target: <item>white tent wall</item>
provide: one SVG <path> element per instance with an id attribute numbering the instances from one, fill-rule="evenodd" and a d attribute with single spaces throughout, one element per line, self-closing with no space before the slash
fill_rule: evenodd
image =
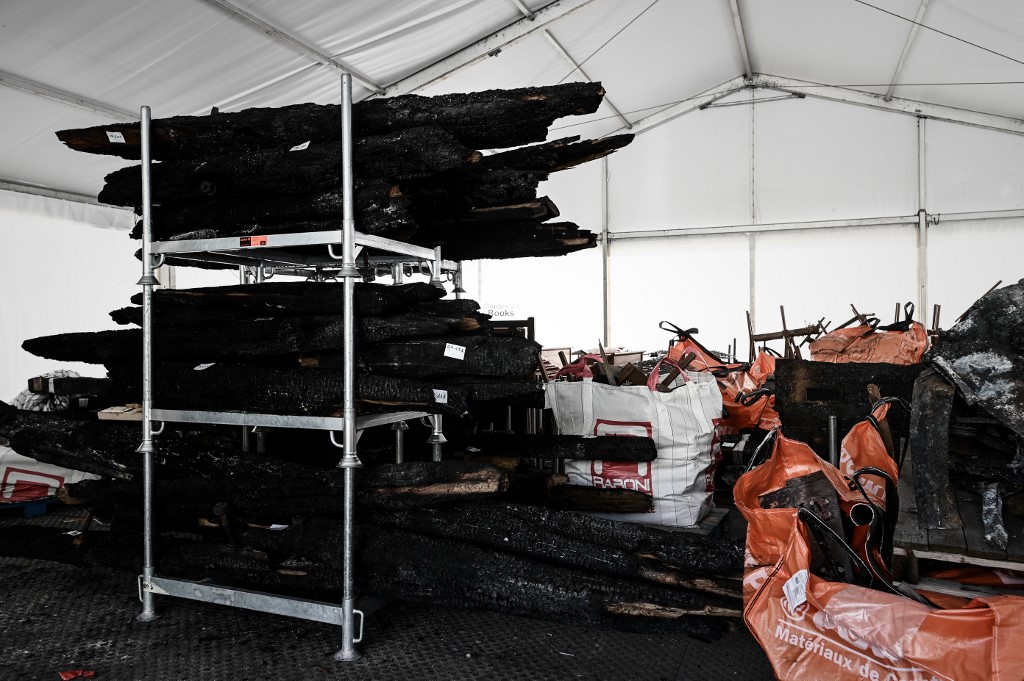
<path id="1" fill-rule="evenodd" d="M 58 368 L 70 369 L 87 376 L 104 376 L 104 369 L 100 366 L 52 361 L 33 356 L 20 348 L 24 340 L 38 336 L 76 331 L 98 330 L 117 327 L 107 313 L 128 304 L 128 298 L 139 290 L 136 285 L 142 269 L 133 254 L 138 246 L 120 229 L 105 229 L 89 224 L 102 209 L 23 195 L 12 197 L 0 191 L 0 226 L 5 242 L 0 252 L 0 266 L 5 282 L 5 294 L 0 301 L 0 398 L 8 401 L 26 388 L 27 379 Z M 44 215 L 47 203 L 52 213 L 65 215 L 58 217 Z M 76 220 L 71 218 L 83 208 L 88 209 Z M 52 204 L 64 204 L 69 213 Z"/>
<path id="2" fill-rule="evenodd" d="M 609 157 L 605 195 L 598 164 L 554 175 L 547 192 L 563 210 L 563 216 L 598 232 L 606 220 L 610 235 L 608 269 L 608 343 L 633 349 L 658 349 L 667 340 L 657 323 L 663 319 L 702 330 L 701 337 L 708 345 L 724 350 L 735 337 L 745 347 L 745 310 L 751 310 L 756 333 L 781 329 L 779 305 L 785 305 L 790 329 L 823 318 L 836 324 L 851 317 L 850 304 L 891 322 L 896 303 L 915 302 L 918 320 L 930 321 L 932 304 L 941 304 L 946 327 L 1000 277 L 1007 283 L 1021 277 L 1018 253 L 1024 252 L 1024 218 L 1013 212 L 1024 207 L 1024 136 L 807 98 L 695 111 L 639 135 L 633 144 Z M 600 251 L 526 263 L 484 263 L 476 269 L 484 300 L 518 301 L 521 315 L 538 318 L 538 339 L 546 345 L 593 346 L 593 331 L 601 329 L 603 299 Z M 916 212 L 921 200 L 931 220 L 921 244 Z M 964 221 L 965 212 L 982 212 L 984 219 Z M 529 284 L 524 292 L 524 280 L 547 279 L 548 286 Z"/>

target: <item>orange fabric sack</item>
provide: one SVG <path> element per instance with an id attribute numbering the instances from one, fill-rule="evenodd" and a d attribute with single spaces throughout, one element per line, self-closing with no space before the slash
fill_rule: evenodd
<path id="1" fill-rule="evenodd" d="M 909 303 L 905 306 L 906 320 L 884 327 L 879 327 L 877 318 L 870 318 L 870 324 L 840 329 L 821 336 L 810 344 L 811 360 L 838 363 L 890 363 L 900 365 L 919 364 L 928 346 L 928 335 L 923 325 L 911 319 L 915 307 Z"/>
<path id="2" fill-rule="evenodd" d="M 895 594 L 822 578 L 810 572 L 813 538 L 808 526 L 800 517 L 801 510 L 793 508 L 762 508 L 759 497 L 784 487 L 787 481 L 820 471 L 834 487 L 844 514 L 864 497 L 853 491 L 841 472 L 818 457 L 806 444 L 778 436 L 768 461 L 741 476 L 734 488 L 735 503 L 748 522 L 746 567 L 744 579 L 744 620 L 765 651 L 779 680 L 833 679 L 839 681 L 1007 681 L 1024 679 L 1024 604 L 1024 597 L 1008 596 L 975 599 L 962 608 L 938 608 Z M 843 465 L 885 467 L 888 456 L 872 424 L 865 420 L 843 440 Z M 864 493 L 874 497 L 870 486 L 864 484 Z M 888 404 L 875 409 L 876 418 Z"/>
<path id="3" fill-rule="evenodd" d="M 675 331 L 679 338 L 670 346 L 668 359 L 679 361 L 688 351 L 697 355 L 688 368 L 692 370 L 710 372 L 716 377 L 723 399 L 723 406 L 727 415 L 720 423 L 723 434 L 735 433 L 743 429 L 761 428 L 768 431 L 781 425 L 775 407 L 775 396 L 764 391 L 765 381 L 775 371 L 775 357 L 767 352 L 760 352 L 753 363 L 724 363 L 691 336 L 694 330 L 684 331 L 673 325 L 668 329 L 662 321 L 662 328 Z"/>

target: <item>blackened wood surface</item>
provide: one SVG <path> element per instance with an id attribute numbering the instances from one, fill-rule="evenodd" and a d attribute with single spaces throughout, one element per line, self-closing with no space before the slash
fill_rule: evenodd
<path id="1" fill-rule="evenodd" d="M 491 379 L 469 376 L 446 377 L 445 382 L 451 385 L 455 385 L 466 391 L 468 401 L 476 403 L 524 407 L 540 409 L 544 409 L 544 394 L 543 389 L 535 380 L 507 380 Z"/>
<path id="2" fill-rule="evenodd" d="M 359 501 L 365 505 L 381 508 L 399 508 L 416 507 L 444 502 L 492 497 L 507 491 L 509 487 L 509 478 L 507 473 L 489 465 L 474 462 L 458 461 L 416 462 L 400 464 L 382 464 L 368 470 L 359 480 Z"/>
<path id="3" fill-rule="evenodd" d="M 29 390 L 34 393 L 50 393 L 56 395 L 92 395 L 101 396 L 109 393 L 111 386 L 109 379 L 103 378 L 77 377 L 51 378 L 45 377 L 34 377 L 28 381 Z"/>
<path id="4" fill-rule="evenodd" d="M 909 445 L 914 454 L 913 459 L 916 501 L 919 525 L 928 529 L 949 529 L 961 527 L 961 521 L 949 474 L 949 429 L 955 388 L 934 370 L 928 369 L 914 382 Z"/>
<path id="5" fill-rule="evenodd" d="M 877 385 L 883 397 L 899 397 L 909 402 L 914 381 L 923 369 L 923 365 L 900 366 L 886 363 L 859 363 L 837 364 L 799 360 L 778 359 L 776 363 L 775 377 L 776 391 L 776 409 L 780 415 L 783 435 L 808 443 L 820 457 L 828 458 L 828 416 L 837 415 L 840 438 L 868 415 L 871 405 L 867 390 L 868 383 Z M 902 414 L 895 410 L 890 410 L 890 424 L 894 430 L 894 437 L 899 437 Z"/>
<path id="6" fill-rule="evenodd" d="M 448 225 L 424 230 L 411 240 L 430 246 L 441 246 L 445 258 L 460 261 L 465 260 L 557 256 L 596 247 L 597 243 L 596 235 L 569 222 L 549 223 L 542 224 L 526 222 L 471 225 L 464 224 Z"/>
<path id="7" fill-rule="evenodd" d="M 211 238 L 219 236 L 237 236 L 342 229 L 343 197 L 341 190 L 329 190 L 295 197 L 265 196 L 246 198 L 228 198 L 215 202 L 192 202 L 152 206 L 152 231 L 154 240 L 167 240 L 177 235 L 201 233 L 187 238 Z M 354 194 L 355 218 L 358 230 L 363 233 L 402 238 L 416 232 L 417 225 L 412 215 L 409 198 L 388 181 L 356 182 Z M 132 231 L 132 238 L 141 238 L 141 222 Z"/>
<path id="8" fill-rule="evenodd" d="M 975 302 L 961 321 L 940 336 L 930 354 L 944 373 L 951 373 L 970 404 L 976 402 L 1024 439 L 1024 324 L 1024 279 L 1020 282 L 991 291 Z"/>
<path id="9" fill-rule="evenodd" d="M 450 130 L 465 146 L 482 149 L 508 147 L 544 141 L 551 122 L 563 116 L 593 113 L 602 102 L 604 91 L 599 83 L 567 83 L 553 86 L 452 94 L 430 97 L 407 95 L 391 98 L 366 100 L 353 105 L 353 133 L 359 137 L 424 126 L 437 126 Z M 216 113 L 205 116 L 181 116 L 152 120 L 151 125 L 151 148 L 154 160 L 199 158 L 224 151 L 269 147 L 288 148 L 307 142 L 318 143 L 341 139 L 340 108 L 336 105 L 297 104 L 278 108 L 254 108 L 235 113 Z M 57 137 L 73 150 L 140 159 L 139 123 L 115 123 L 89 128 L 58 131 Z M 123 134 L 124 143 L 111 143 L 107 132 Z"/>
<path id="10" fill-rule="evenodd" d="M 730 594 L 738 600 L 740 596 L 736 578 L 740 573 L 735 553 L 727 554 L 717 549 L 712 542 L 698 534 L 664 531 L 660 541 L 666 544 L 694 545 L 707 553 L 692 552 L 699 564 L 669 564 L 645 555 L 643 550 L 629 550 L 593 540 L 594 534 L 583 537 L 568 533 L 562 521 L 570 516 L 570 512 L 558 512 L 527 505 L 488 502 L 471 504 L 462 503 L 398 512 L 383 512 L 372 517 L 372 523 L 429 536 L 456 540 L 500 551 L 524 556 L 563 566 L 596 573 L 651 581 L 671 585 L 694 578 L 695 574 L 720 576 L 720 581 L 708 580 L 705 584 L 723 595 Z M 599 519 L 573 513 L 573 525 L 590 521 L 600 524 Z"/>
<path id="11" fill-rule="evenodd" d="M 571 435 L 550 435 L 546 434 L 528 435 L 497 433 L 483 433 L 472 439 L 472 444 L 485 453 L 530 458 L 561 459 L 593 459 L 613 461 L 653 461 L 658 454 L 652 438 L 618 438 L 586 437 Z"/>
<path id="12" fill-rule="evenodd" d="M 735 599 L 691 591 L 677 590 L 555 566 L 520 556 L 475 547 L 464 543 L 397 531 L 380 531 L 369 536 L 360 553 L 362 573 L 373 592 L 415 602 L 427 602 L 435 606 L 492 610 L 577 624 L 610 625 L 623 619 L 616 616 L 617 606 L 648 604 L 652 607 L 664 609 L 665 617 L 649 619 L 664 630 L 674 630 L 709 639 L 718 638 L 729 625 L 721 617 L 701 617 L 683 613 L 703 612 L 706 606 L 737 611 Z"/>
<path id="13" fill-rule="evenodd" d="M 381 343 L 360 348 L 357 359 L 360 368 L 373 373 L 399 376 L 428 377 L 469 375 L 522 380 L 532 375 L 537 366 L 537 354 L 540 350 L 540 344 L 521 337 L 445 336 L 446 337 L 412 339 L 401 342 Z"/>
<path id="14" fill-rule="evenodd" d="M 546 502 L 549 507 L 560 510 L 611 513 L 647 513 L 653 511 L 653 498 L 649 495 L 635 490 L 604 488 L 597 488 L 589 486 L 568 484 L 556 487 L 551 490 Z"/>
<path id="15" fill-rule="evenodd" d="M 336 282 L 266 282 L 248 285 L 186 289 L 159 289 L 154 294 L 155 317 L 159 314 L 162 305 L 183 305 L 215 310 L 250 310 L 278 315 L 343 315 L 343 284 Z M 437 301 L 445 295 L 445 291 L 426 283 L 414 283 L 397 286 L 357 283 L 355 287 L 355 314 L 361 316 L 389 316 L 403 311 L 412 305 Z M 130 301 L 136 305 L 141 304 L 141 294 L 135 294 Z"/>
<path id="16" fill-rule="evenodd" d="M 158 202 L 201 200 L 213 210 L 220 199 L 273 195 L 303 195 L 335 189 L 341 186 L 342 142 L 327 142 L 292 151 L 286 148 L 257 149 L 205 157 L 201 160 L 167 161 L 152 165 L 153 201 Z M 442 129 L 422 127 L 356 140 L 353 151 L 353 171 L 361 178 L 386 177 L 396 179 L 432 174 L 461 167 L 478 157 Z M 141 195 L 141 166 L 132 166 L 109 173 L 97 200 L 114 205 L 137 206 Z"/>
<path id="17" fill-rule="evenodd" d="M 634 138 L 634 134 L 623 134 L 594 140 L 579 141 L 579 136 L 565 138 L 540 144 L 502 152 L 483 157 L 480 164 L 491 167 L 503 167 L 524 170 L 539 170 L 554 172 L 574 167 L 582 163 L 602 158 L 629 144 Z"/>
<path id="18" fill-rule="evenodd" d="M 218 363 L 198 369 L 194 363 L 159 362 L 154 368 L 154 403 L 159 409 L 234 410 L 291 415 L 340 416 L 343 402 L 343 372 L 339 370 L 306 368 L 294 369 L 267 366 Z M 465 393 L 456 387 L 439 383 L 359 373 L 357 377 L 356 400 L 361 410 L 376 411 L 398 408 L 459 415 L 466 410 Z M 136 398 L 141 395 L 139 365 L 108 366 L 112 378 L 121 382 Z M 434 389 L 445 390 L 444 402 L 439 401 Z"/>

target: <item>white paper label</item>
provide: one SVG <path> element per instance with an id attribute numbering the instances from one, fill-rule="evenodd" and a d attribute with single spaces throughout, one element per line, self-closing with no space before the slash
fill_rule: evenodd
<path id="1" fill-rule="evenodd" d="M 111 143 L 127 143 L 122 133 L 118 132 L 106 131 L 106 135 Z"/>
<path id="2" fill-rule="evenodd" d="M 215 363 L 204 363 L 206 364 L 201 364 L 194 367 L 195 372 L 196 371 L 201 371 L 209 368 L 213 366 L 214 366 Z"/>
<path id="3" fill-rule="evenodd" d="M 448 400 L 448 394 L 447 390 L 433 389 L 433 394 L 435 403 L 443 404 L 447 404 Z"/>
<path id="4" fill-rule="evenodd" d="M 464 360 L 466 351 L 466 347 L 453 344 L 447 342 L 444 354 L 444 356 L 460 360 Z"/>
<path id="5" fill-rule="evenodd" d="M 72 530 L 64 533 L 62 534 L 66 535 L 76 537 L 82 534 L 82 532 L 77 530 Z"/>
<path id="6" fill-rule="evenodd" d="M 785 583 L 783 587 L 787 600 L 790 609 L 796 608 L 807 601 L 806 590 L 808 579 L 808 569 L 802 569 L 797 572 Z"/>
<path id="7" fill-rule="evenodd" d="M 299 151 L 307 149 L 310 144 L 310 140 L 305 142 L 294 146 L 289 151 Z"/>
<path id="8" fill-rule="evenodd" d="M 284 530 L 290 527 L 289 525 L 279 524 L 271 524 L 268 529 L 270 530 L 279 531 Z"/>

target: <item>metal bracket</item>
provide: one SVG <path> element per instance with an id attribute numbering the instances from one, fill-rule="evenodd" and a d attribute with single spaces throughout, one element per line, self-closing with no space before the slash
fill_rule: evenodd
<path id="1" fill-rule="evenodd" d="M 161 424 L 160 425 L 159 429 L 153 429 L 151 425 L 151 435 L 154 436 L 161 435 L 164 431 L 166 426 L 166 422 L 162 421 L 152 421 L 150 424 L 157 423 Z"/>

